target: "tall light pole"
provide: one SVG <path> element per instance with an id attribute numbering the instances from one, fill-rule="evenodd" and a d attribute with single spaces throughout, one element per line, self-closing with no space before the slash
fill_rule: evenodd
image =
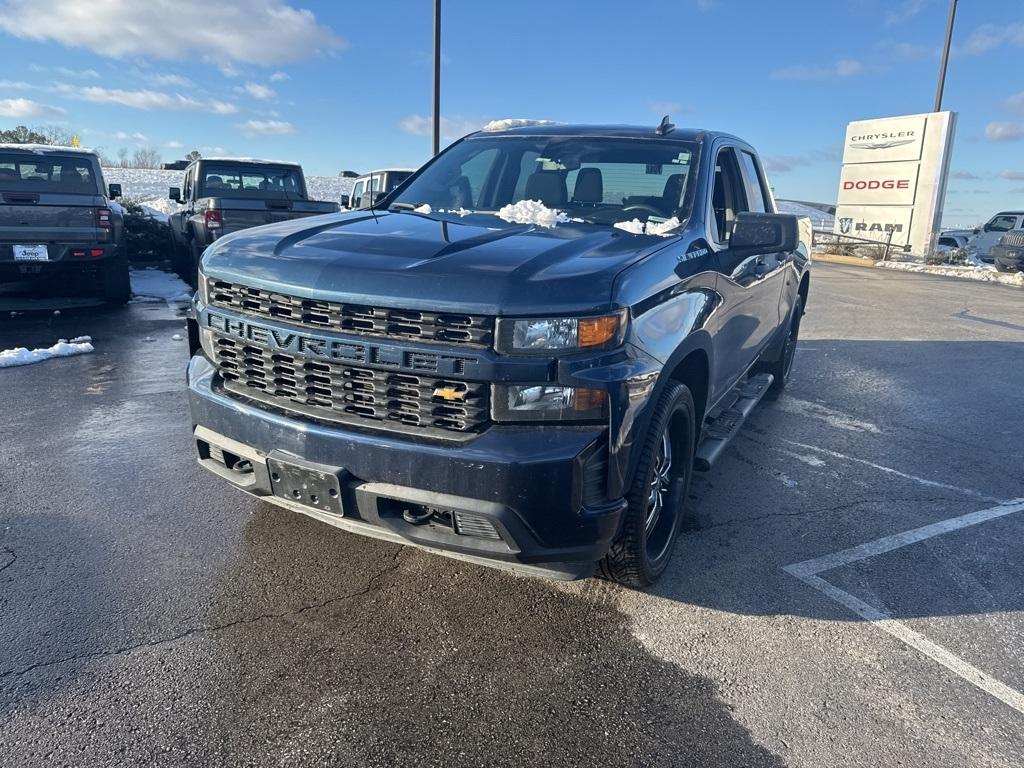
<path id="1" fill-rule="evenodd" d="M 434 46 L 433 99 L 433 129 L 432 133 L 433 145 L 433 154 L 437 155 L 440 150 L 440 84 L 441 62 L 441 0 L 434 0 Z"/>
<path id="2" fill-rule="evenodd" d="M 942 105 L 944 86 L 949 56 L 950 52 L 953 29 L 957 5 L 957 0 L 950 0 L 945 40 L 940 69 L 934 112 L 940 112 Z"/>

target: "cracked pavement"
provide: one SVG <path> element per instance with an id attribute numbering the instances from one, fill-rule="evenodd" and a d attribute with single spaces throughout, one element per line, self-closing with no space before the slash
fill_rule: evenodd
<path id="1" fill-rule="evenodd" d="M 1022 496 L 1020 372 L 1024 367 L 1019 290 L 939 278 L 817 265 L 794 379 L 785 401 L 761 405 L 717 467 L 694 482 L 687 528 L 665 581 L 646 594 L 594 580 L 561 585 L 531 580 L 356 536 L 245 497 L 194 465 L 183 380 L 186 351 L 180 316 L 163 304 L 9 317 L 0 309 L 0 347 L 49 345 L 59 337 L 90 334 L 96 353 L 0 372 L 4 403 L 0 453 L 0 766 L 389 766 L 393 765 L 1016 766 L 1024 762 L 1024 717 L 781 571 L 783 566 L 990 505 L 983 499 Z M 838 569 L 826 577 L 1014 688 L 1024 687 L 1024 653 L 1019 644 L 1024 578 L 1024 513 Z"/>

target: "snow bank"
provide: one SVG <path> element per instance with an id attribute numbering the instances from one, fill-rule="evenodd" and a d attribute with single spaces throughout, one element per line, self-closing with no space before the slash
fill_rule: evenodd
<path id="1" fill-rule="evenodd" d="M 155 219 L 166 223 L 170 214 L 176 213 L 184 208 L 184 206 L 169 199 L 165 198 L 154 198 L 156 199 L 143 200 L 138 203 L 139 205 L 147 215 Z"/>
<path id="2" fill-rule="evenodd" d="M 52 346 L 47 348 L 39 348 L 32 350 L 22 347 L 0 351 L 0 368 L 20 366 L 40 362 L 57 357 L 66 357 L 94 352 L 90 336 L 80 336 L 69 341 L 62 339 Z"/>
<path id="3" fill-rule="evenodd" d="M 516 203 L 504 206 L 497 213 L 498 217 L 511 223 L 530 224 L 543 227 L 552 228 L 558 223 L 568 222 L 568 218 L 560 211 L 547 208 L 541 201 L 521 200 Z"/>
<path id="4" fill-rule="evenodd" d="M 175 302 L 187 302 L 191 300 L 193 292 L 191 288 L 176 275 L 154 268 L 132 269 L 131 274 L 133 301 L 140 302 L 170 301 Z"/>
<path id="5" fill-rule="evenodd" d="M 521 127 L 552 125 L 558 124 L 556 121 L 546 120 L 515 118 L 509 118 L 505 119 L 492 120 L 481 129 L 486 132 L 503 131 Z"/>
<path id="6" fill-rule="evenodd" d="M 931 265 L 906 262 L 883 261 L 876 264 L 876 267 L 895 270 L 938 275 L 989 282 L 996 282 L 1007 285 L 1019 287 L 1024 287 L 1024 272 L 1010 273 L 999 273 L 991 265 L 975 266 Z"/>
<path id="7" fill-rule="evenodd" d="M 667 237 L 672 236 L 674 230 L 679 227 L 680 222 L 676 216 L 661 222 L 648 221 L 646 223 L 636 219 L 624 222 L 618 222 L 613 225 L 616 228 L 635 234 L 640 234 L 655 235 L 663 237 Z"/>
<path id="8" fill-rule="evenodd" d="M 812 206 L 805 205 L 794 201 L 777 199 L 776 204 L 779 213 L 791 214 L 800 217 L 805 217 L 810 219 L 815 229 L 833 231 L 835 223 L 835 216 Z"/>

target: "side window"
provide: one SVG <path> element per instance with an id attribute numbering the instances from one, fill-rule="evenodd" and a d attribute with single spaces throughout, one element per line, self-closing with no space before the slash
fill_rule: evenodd
<path id="1" fill-rule="evenodd" d="M 1013 229 L 1016 222 L 1016 216 L 995 216 L 985 227 L 985 231 L 996 232 L 1005 232 Z"/>
<path id="2" fill-rule="evenodd" d="M 719 244 L 727 244 L 729 240 L 737 213 L 749 210 L 741 176 L 734 149 L 726 147 L 720 150 L 716 159 L 713 188 L 712 187 L 713 235 Z"/>
<path id="3" fill-rule="evenodd" d="M 360 203 L 360 199 L 362 195 L 364 187 L 364 181 L 360 181 L 355 184 L 352 192 L 351 199 L 353 206 L 358 206 Z"/>
<path id="4" fill-rule="evenodd" d="M 740 161 L 742 168 L 744 184 L 749 211 L 761 213 L 767 212 L 765 200 L 764 186 L 754 158 L 750 153 L 744 151 L 739 153 Z"/>
<path id="5" fill-rule="evenodd" d="M 186 172 L 183 185 L 183 194 L 186 201 L 191 199 L 192 186 L 194 175 L 194 166 Z"/>

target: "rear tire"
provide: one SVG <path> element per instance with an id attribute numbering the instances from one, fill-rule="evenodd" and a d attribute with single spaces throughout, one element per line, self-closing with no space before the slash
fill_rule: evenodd
<path id="1" fill-rule="evenodd" d="M 126 257 L 122 254 L 110 258 L 103 266 L 103 295 L 106 302 L 113 305 L 123 305 L 131 299 L 131 286 L 129 265 Z"/>
<path id="2" fill-rule="evenodd" d="M 695 406 L 689 387 L 679 382 L 671 382 L 665 388 L 654 407 L 646 434 L 640 446 L 641 453 L 627 498 L 628 503 L 618 534 L 605 557 L 598 564 L 600 575 L 630 587 L 641 588 L 652 584 L 666 571 L 681 526 L 692 474 L 695 442 Z"/>
<path id="3" fill-rule="evenodd" d="M 771 399 L 777 399 L 786 386 L 791 374 L 799 338 L 800 325 L 803 314 L 803 300 L 801 296 L 797 295 L 791 314 L 785 340 L 778 360 L 771 362 L 761 361 L 755 367 L 755 373 L 770 373 L 773 377 L 773 382 L 766 395 Z"/>

